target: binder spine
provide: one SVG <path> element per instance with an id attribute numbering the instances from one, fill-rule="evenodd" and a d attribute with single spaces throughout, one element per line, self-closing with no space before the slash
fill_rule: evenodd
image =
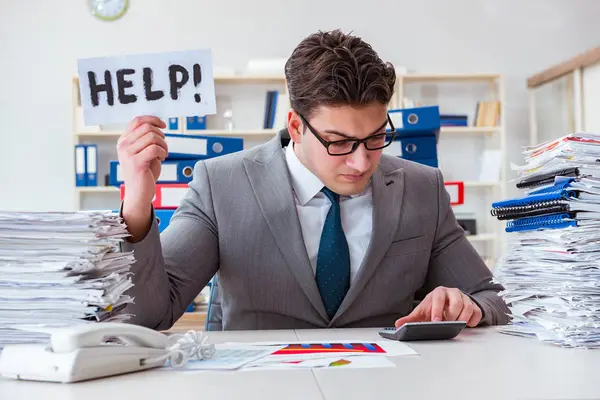
<path id="1" fill-rule="evenodd" d="M 569 205 L 564 200 L 560 199 L 558 200 L 544 201 L 536 203 L 521 205 L 494 208 L 490 211 L 492 216 L 496 217 L 499 219 L 511 219 L 510 217 L 528 213 L 538 212 L 542 212 L 546 214 L 550 212 L 550 210 L 558 211 L 562 212 L 569 211 Z"/>
<path id="2" fill-rule="evenodd" d="M 559 214 L 554 214 L 535 217 L 527 217 L 507 222 L 506 228 L 506 232 L 512 232 L 533 230 L 542 229 L 560 229 L 573 226 L 577 226 L 577 221 L 573 219 L 575 214 L 571 213 L 557 213 Z"/>

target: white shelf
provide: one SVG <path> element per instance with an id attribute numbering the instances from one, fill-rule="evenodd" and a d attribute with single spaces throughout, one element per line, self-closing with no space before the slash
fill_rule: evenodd
<path id="1" fill-rule="evenodd" d="M 225 130 L 216 130 L 208 129 L 206 130 L 188 131 L 182 134 L 192 134 L 208 136 L 219 136 L 242 137 L 273 137 L 278 131 L 274 129 L 260 129 L 252 130 L 240 129 L 231 131 Z M 79 138 L 84 137 L 96 137 L 117 138 L 123 133 L 120 131 L 102 131 L 100 132 L 76 132 L 74 135 Z M 165 131 L 166 134 L 171 132 Z"/>
<path id="2" fill-rule="evenodd" d="M 499 187 L 501 186 L 501 182 L 493 182 L 473 181 L 464 181 L 465 188 L 494 188 Z"/>
<path id="3" fill-rule="evenodd" d="M 405 75 L 401 75 L 402 80 L 406 83 L 415 82 L 429 82 L 452 81 L 493 81 L 503 76 L 499 74 L 483 73 L 410 73 Z"/>
<path id="4" fill-rule="evenodd" d="M 254 75 L 250 74 L 240 75 L 232 75 L 226 74 L 218 75 L 218 74 L 214 76 L 214 83 L 232 83 L 239 84 L 243 83 L 262 84 L 272 84 L 270 83 L 285 84 L 285 76 L 277 74 L 258 74 Z M 73 78 L 73 83 L 78 86 L 79 82 L 78 76 Z"/>
<path id="5" fill-rule="evenodd" d="M 497 235 L 489 233 L 485 233 L 487 234 L 469 235 L 466 236 L 469 241 L 474 242 L 486 242 L 493 241 L 497 239 Z"/>
<path id="6" fill-rule="evenodd" d="M 218 75 L 214 77 L 215 83 L 231 83 L 240 84 L 244 83 L 259 84 L 270 84 L 274 83 L 279 84 L 285 84 L 285 75 Z"/>
<path id="7" fill-rule="evenodd" d="M 117 187 L 113 186 L 89 186 L 85 187 L 84 186 L 80 187 L 76 187 L 76 191 L 80 193 L 119 193 L 120 191 L 121 190 Z"/>
<path id="8" fill-rule="evenodd" d="M 206 129 L 208 130 L 187 131 L 186 134 L 211 135 L 220 136 L 249 137 L 264 137 L 273 136 L 277 133 L 277 129 L 237 129 L 232 131 L 213 129 Z M 501 130 L 501 127 L 441 127 L 440 132 L 443 134 L 459 134 L 463 133 L 472 134 L 490 134 Z M 102 131 L 96 132 L 90 131 L 88 132 L 83 131 L 74 133 L 76 137 L 118 137 L 123 133 L 120 131 Z"/>
<path id="9" fill-rule="evenodd" d="M 502 127 L 498 126 L 488 127 L 481 127 L 465 126 L 467 127 L 459 126 L 444 126 L 440 128 L 440 134 L 461 134 L 465 133 L 470 134 L 489 134 L 501 131 Z"/>

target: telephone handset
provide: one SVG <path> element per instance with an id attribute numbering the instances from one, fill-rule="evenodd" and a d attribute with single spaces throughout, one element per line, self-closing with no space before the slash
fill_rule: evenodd
<path id="1" fill-rule="evenodd" d="M 54 330 L 51 335 L 49 345 L 39 344 L 21 344 L 7 345 L 0 354 L 0 375 L 14 379 L 60 382 L 68 383 L 156 368 L 164 366 L 168 360 L 172 367 L 183 367 L 190 358 L 211 358 L 215 351 L 214 346 L 206 344 L 207 338 L 200 332 L 190 331 L 183 335 L 166 335 L 148 328 L 126 323 L 102 322 Z"/>
<path id="2" fill-rule="evenodd" d="M 107 323 L 105 324 L 88 324 L 65 330 L 59 331 L 51 335 L 51 345 L 54 352 L 62 353 L 74 351 L 77 349 L 87 347 L 94 347 L 106 342 L 110 337 L 117 337 L 128 344 L 140 347 L 159 349 L 166 349 L 168 344 L 168 338 L 165 334 L 143 327 L 136 325 L 124 323 Z"/>

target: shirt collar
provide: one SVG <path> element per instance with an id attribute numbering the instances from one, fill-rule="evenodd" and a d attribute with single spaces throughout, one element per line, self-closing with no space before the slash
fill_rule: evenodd
<path id="1" fill-rule="evenodd" d="M 286 161 L 291 177 L 293 189 L 300 204 L 305 205 L 320 192 L 324 185 L 320 179 L 306 167 L 302 163 L 298 158 L 293 148 L 294 142 L 291 140 L 285 150 Z M 355 198 L 370 193 L 371 189 L 371 184 L 370 182 L 362 193 L 349 196 L 351 198 Z"/>
<path id="2" fill-rule="evenodd" d="M 286 149 L 286 160 L 291 176 L 293 188 L 301 205 L 304 205 L 310 201 L 315 195 L 319 193 L 324 186 L 320 179 L 304 166 L 297 156 L 293 148 L 294 144 L 291 140 Z"/>

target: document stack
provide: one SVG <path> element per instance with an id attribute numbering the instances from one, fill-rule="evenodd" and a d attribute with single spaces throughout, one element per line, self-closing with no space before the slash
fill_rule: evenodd
<path id="1" fill-rule="evenodd" d="M 494 272 L 495 279 L 507 289 L 501 294 L 511 309 L 512 323 L 502 329 L 504 333 L 530 337 L 565 347 L 600 348 L 600 134 L 576 133 L 527 149 L 525 153 L 525 165 L 513 167 L 519 171 L 517 187 L 523 191 L 523 195 L 517 198 L 496 202 L 492 206 L 491 214 L 506 222 L 507 244 L 504 257 L 498 262 Z"/>
<path id="2" fill-rule="evenodd" d="M 129 269 L 134 260 L 133 254 L 120 251 L 119 244 L 128 233 L 118 214 L 110 211 L 85 211 L 72 213 L 44 212 L 0 212 L 0 349 L 10 343 L 45 343 L 49 338 L 49 332 L 55 327 L 66 327 L 98 321 L 125 321 L 130 317 L 122 310 L 133 300 L 123 293 L 132 286 Z"/>

